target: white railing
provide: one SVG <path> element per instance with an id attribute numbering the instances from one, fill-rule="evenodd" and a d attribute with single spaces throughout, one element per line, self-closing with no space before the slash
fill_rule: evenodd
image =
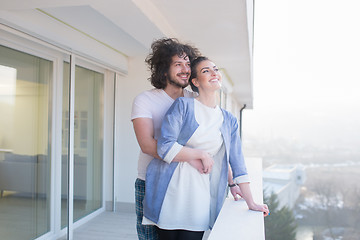
<path id="1" fill-rule="evenodd" d="M 250 211 L 247 206 L 245 201 L 242 199 L 238 201 L 234 201 L 233 197 L 229 196 L 225 201 L 224 205 L 212 230 L 207 240 L 223 240 L 227 239 L 256 240 L 265 240 L 264 225 L 264 218 L 261 212 Z M 259 203 L 263 203 L 262 176 L 262 162 L 260 158 L 245 158 L 251 181 L 250 185 L 255 202 Z"/>

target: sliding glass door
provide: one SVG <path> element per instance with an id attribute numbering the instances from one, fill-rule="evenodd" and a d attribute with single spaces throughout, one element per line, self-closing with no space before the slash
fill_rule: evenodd
<path id="1" fill-rule="evenodd" d="M 92 70 L 81 66 L 75 66 L 75 82 L 74 135 L 74 197 L 73 201 L 74 211 L 73 210 L 74 221 L 81 219 L 89 214 L 102 207 L 102 187 L 103 153 L 103 133 L 104 111 L 104 74 Z M 67 219 L 66 203 L 67 197 L 67 181 L 68 177 L 67 169 L 69 125 L 69 87 L 70 65 L 64 62 L 64 80 L 63 103 L 63 141 L 62 190 L 62 227 L 66 227 Z"/>
<path id="2" fill-rule="evenodd" d="M 8 46 L 0 45 L 0 239 L 10 240 L 15 239 L 35 239 L 46 234 L 60 235 L 65 231 L 60 231 L 69 225 L 67 221 L 69 209 L 68 202 L 69 136 L 73 133 L 74 139 L 72 146 L 73 152 L 72 157 L 74 161 L 71 167 L 73 171 L 73 187 L 72 211 L 73 223 L 104 207 L 103 206 L 103 179 L 104 107 L 104 93 L 105 69 L 78 59 L 72 70 L 66 59 L 70 56 L 53 50 L 48 52 L 40 47 L 41 52 L 45 52 L 46 59 L 35 54 L 29 54 Z M 73 126 L 70 126 L 69 97 L 71 91 L 74 95 Z M 75 87 L 70 89 L 69 85 L 71 72 L 73 72 Z"/>
<path id="3" fill-rule="evenodd" d="M 33 239 L 50 231 L 50 188 L 51 184 L 50 177 L 51 155 L 51 112 L 51 88 L 53 81 L 53 62 L 0 45 L 0 149 L 0 239 Z"/>
<path id="4" fill-rule="evenodd" d="M 104 100 L 103 102 L 104 94 L 104 75 L 86 68 L 76 66 L 75 75 L 75 115 L 74 138 L 74 222 L 98 209 L 102 206 L 102 186 L 103 152 L 103 138 Z"/>

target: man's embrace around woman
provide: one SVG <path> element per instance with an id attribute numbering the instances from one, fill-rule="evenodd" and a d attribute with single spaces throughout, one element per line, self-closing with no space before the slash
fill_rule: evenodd
<path id="1" fill-rule="evenodd" d="M 173 39 L 161 39 L 152 45 L 153 52 L 147 60 L 153 77 L 162 78 L 165 83 L 162 88 L 148 91 L 141 94 L 134 100 L 132 118 L 136 135 L 142 151 L 140 155 L 138 171 L 142 171 L 142 176 L 138 177 L 136 184 L 136 200 L 138 220 L 138 239 L 202 239 L 203 233 L 213 226 L 225 199 L 227 184 L 237 183 L 231 190 L 233 195 L 240 194 L 245 200 L 250 210 L 263 211 L 265 217 L 269 212 L 266 204 L 257 204 L 253 201 L 249 185 L 249 181 L 243 156 L 236 118 L 228 112 L 216 105 L 216 92 L 220 89 L 222 78 L 218 68 L 213 62 L 204 57 L 199 57 L 198 51 L 188 45 L 184 45 Z M 161 63 L 169 62 L 162 74 L 154 74 L 160 67 Z M 191 72 L 190 83 L 195 94 L 184 89 L 188 85 Z M 144 193 L 138 194 L 139 182 Z M 156 105 L 156 101 L 162 102 L 161 108 Z M 141 228 L 145 228 L 145 234 L 141 235 Z M 161 57 L 160 61 L 156 61 L 156 57 Z M 149 157 L 142 159 L 142 154 Z"/>

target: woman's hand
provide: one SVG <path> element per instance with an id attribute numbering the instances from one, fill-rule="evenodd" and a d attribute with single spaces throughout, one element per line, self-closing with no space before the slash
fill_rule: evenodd
<path id="1" fill-rule="evenodd" d="M 268 216 L 270 213 L 267 205 L 265 204 L 256 204 L 253 199 L 250 188 L 249 183 L 250 182 L 246 182 L 242 183 L 237 184 L 240 188 L 243 195 L 242 196 L 245 200 L 247 204 L 249 209 L 255 211 L 259 211 L 264 213 L 264 217 Z"/>
<path id="2" fill-rule="evenodd" d="M 235 201 L 237 201 L 242 197 L 243 197 L 243 195 L 239 186 L 237 185 L 233 187 L 230 187 L 230 191 Z M 240 198 L 239 197 L 240 195 Z"/>
<path id="3" fill-rule="evenodd" d="M 265 204 L 255 204 L 251 206 L 249 206 L 249 208 L 250 210 L 263 212 L 264 216 L 265 217 L 269 215 L 270 215 L 270 213 L 267 205 Z"/>

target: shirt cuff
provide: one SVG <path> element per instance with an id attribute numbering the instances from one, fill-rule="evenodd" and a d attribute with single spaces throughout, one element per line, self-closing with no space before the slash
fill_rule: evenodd
<path id="1" fill-rule="evenodd" d="M 166 155 L 163 160 L 170 164 L 175 157 L 180 151 L 183 147 L 183 146 L 179 144 L 176 141 L 173 146 L 171 148 Z"/>
<path id="2" fill-rule="evenodd" d="M 242 175 L 237 177 L 234 179 L 234 183 L 238 184 L 243 183 L 250 182 L 250 180 L 249 175 L 245 174 L 247 175 Z"/>

